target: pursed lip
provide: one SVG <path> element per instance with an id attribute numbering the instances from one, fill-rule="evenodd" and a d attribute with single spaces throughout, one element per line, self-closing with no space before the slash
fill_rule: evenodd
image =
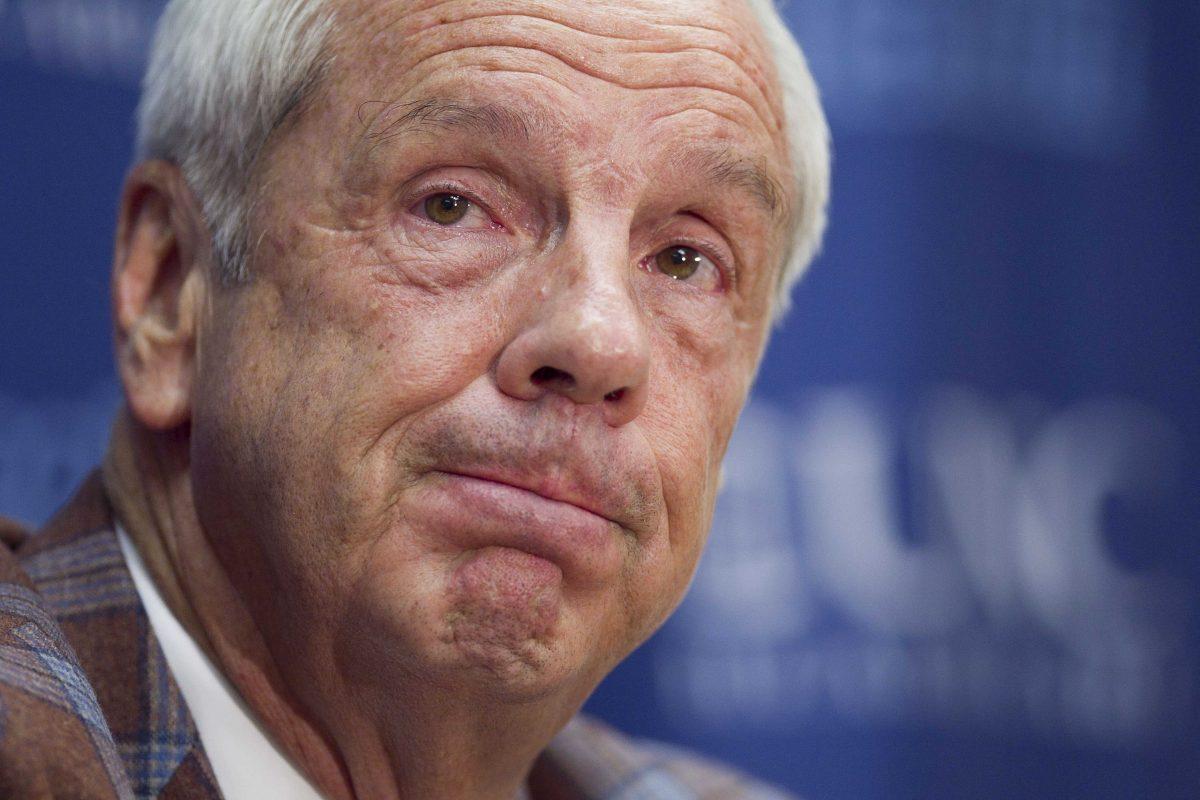
<path id="1" fill-rule="evenodd" d="M 566 492 L 539 491 L 510 476 L 497 480 L 495 472 L 455 469 L 434 470 L 439 488 L 423 506 L 432 517 L 431 522 L 459 547 L 470 550 L 493 546 L 510 547 L 544 559 L 558 565 L 569 581 L 578 586 L 597 586 L 609 581 L 621 563 L 620 528 L 611 518 L 562 497 L 572 496 Z"/>
<path id="2" fill-rule="evenodd" d="M 548 501 L 567 504 L 624 528 L 621 521 L 603 510 L 602 504 L 586 496 L 585 492 L 573 491 L 564 483 L 546 479 L 534 479 L 528 476 L 483 469 L 468 469 L 456 468 L 439 470 L 444 473 L 498 484 L 534 494 Z"/>

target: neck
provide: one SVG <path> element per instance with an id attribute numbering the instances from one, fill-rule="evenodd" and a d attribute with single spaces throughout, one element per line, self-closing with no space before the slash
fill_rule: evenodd
<path id="1" fill-rule="evenodd" d="M 137 424 L 124 409 L 117 419 L 103 467 L 104 482 L 117 517 L 142 556 L 155 583 L 173 613 L 231 683 L 277 744 L 327 797 L 336 799 L 437 797 L 488 800 L 516 795 L 539 752 L 570 715 L 538 703 L 496 703 L 466 691 L 439 690 L 419 676 L 348 689 L 333 667 L 311 673 L 321 687 L 321 710 L 309 709 L 288 687 L 281 671 L 261 631 L 203 531 L 192 500 L 188 430 L 154 433 Z"/>

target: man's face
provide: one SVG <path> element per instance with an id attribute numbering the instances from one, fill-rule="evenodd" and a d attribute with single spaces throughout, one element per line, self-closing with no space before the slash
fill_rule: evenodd
<path id="1" fill-rule="evenodd" d="M 360 3 L 340 7 L 333 66 L 309 104 L 274 137 L 255 176 L 252 281 L 236 288 L 216 289 L 199 331 L 200 363 L 192 424 L 193 484 L 201 521 L 289 680 L 302 696 L 338 686 L 365 704 L 403 676 L 458 690 L 519 700 L 558 696 L 567 710 L 664 619 L 685 592 L 710 524 L 721 458 L 762 352 L 791 198 L 779 100 L 757 27 L 740 0 Z"/>

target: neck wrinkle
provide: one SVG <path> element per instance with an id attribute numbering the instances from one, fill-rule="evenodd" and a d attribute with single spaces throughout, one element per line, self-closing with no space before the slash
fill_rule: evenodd
<path id="1" fill-rule="evenodd" d="M 218 663 L 212 644 L 186 593 L 182 579 L 176 568 L 179 560 L 173 532 L 178 526 L 172 507 L 170 485 L 178 478 L 163 460 L 159 449 L 149 445 L 139 433 L 144 433 L 131 418 L 127 407 L 122 407 L 113 423 L 108 447 L 101 465 L 101 480 L 114 513 L 140 554 L 156 586 L 173 614 L 214 663 Z"/>

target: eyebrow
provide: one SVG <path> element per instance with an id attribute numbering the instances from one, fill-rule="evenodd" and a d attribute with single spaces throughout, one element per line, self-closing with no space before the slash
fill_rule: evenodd
<path id="1" fill-rule="evenodd" d="M 780 211 L 783 203 L 784 192 L 780 184 L 760 162 L 739 153 L 729 145 L 718 145 L 691 150 L 681 157 L 679 164 L 683 169 L 701 174 L 713 185 L 728 186 L 746 191 L 760 203 L 765 210 L 774 215 Z"/>
<path id="2" fill-rule="evenodd" d="M 531 123 L 539 129 L 552 129 L 553 125 L 537 112 L 527 115 L 493 103 L 473 104 L 441 98 L 429 98 L 404 103 L 364 102 L 359 108 L 358 117 L 367 128 L 364 138 L 372 149 L 393 139 L 411 134 L 465 131 L 492 138 L 515 140 L 528 145 L 532 140 Z M 778 215 L 783 205 L 785 194 L 779 182 L 773 178 L 761 162 L 740 153 L 729 144 L 691 148 L 678 159 L 677 165 L 686 172 L 699 174 L 711 185 L 736 188 L 746 192 L 771 216 Z M 371 120 L 366 110 L 373 105 L 385 105 L 384 109 Z"/>
<path id="3" fill-rule="evenodd" d="M 515 139 L 528 143 L 531 137 L 528 118 L 506 107 L 490 103 L 477 105 L 437 98 L 389 104 L 372 120 L 368 121 L 366 109 L 383 101 L 368 101 L 359 107 L 359 120 L 369 127 L 364 137 L 376 146 L 398 137 L 418 133 L 431 133 L 463 130 L 496 138 Z"/>

